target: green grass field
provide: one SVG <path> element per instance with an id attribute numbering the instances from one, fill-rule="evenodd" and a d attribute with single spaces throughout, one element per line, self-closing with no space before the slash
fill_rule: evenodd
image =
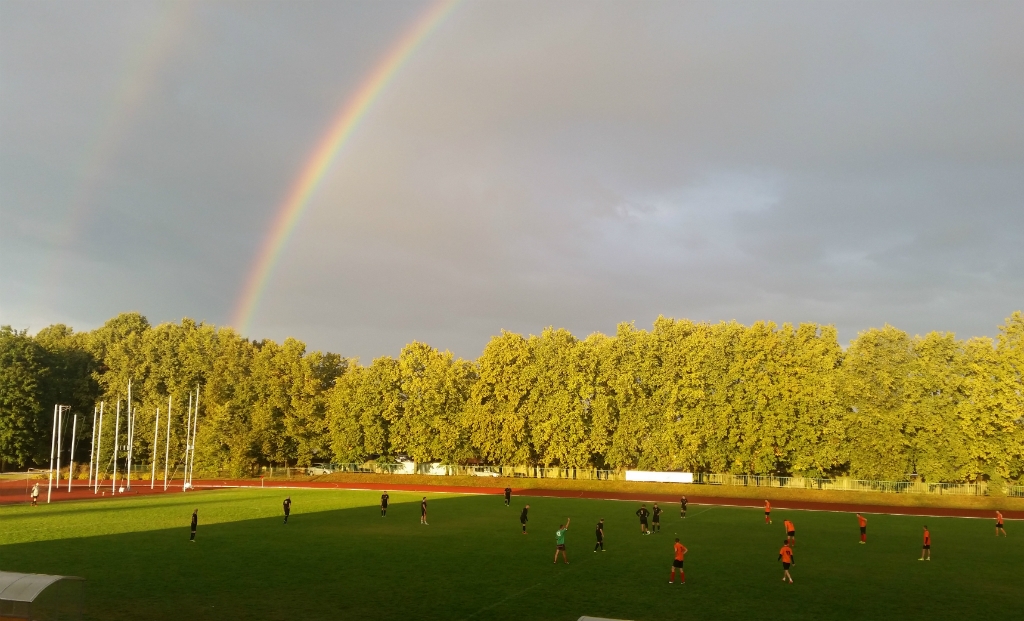
<path id="1" fill-rule="evenodd" d="M 582 615 L 641 620 L 674 619 L 1012 619 L 1021 615 L 1024 533 L 1009 521 L 1010 537 L 995 539 L 992 520 L 869 515 L 869 544 L 859 546 L 856 519 L 852 514 L 775 510 L 773 526 L 764 525 L 761 510 L 691 505 L 687 520 L 679 520 L 677 506 L 666 507 L 661 535 L 640 536 L 633 502 L 515 497 L 510 509 L 496 496 L 430 495 L 430 526 L 419 526 L 419 495 L 393 493 L 388 518 L 379 517 L 379 492 L 290 490 L 294 505 L 289 525 L 281 524 L 282 490 L 230 490 L 114 500 L 0 507 L 0 566 L 1 570 L 85 576 L 87 620 L 373 619 L 458 620 L 463 619 L 574 620 Z M 778 557 L 786 516 L 797 524 L 795 585 L 783 585 Z M 676 533 L 687 547 L 687 586 L 667 584 Z M 570 565 L 553 565 L 554 531 L 566 516 L 573 518 L 567 542 Z M 918 562 L 922 523 L 932 528 L 934 561 Z M 607 553 L 593 553 L 594 524 L 605 517 Z M 199 507 L 200 524 L 197 544 L 188 543 L 188 521 L 194 507 Z M 520 535 L 519 509 L 531 503 L 530 535 Z"/>

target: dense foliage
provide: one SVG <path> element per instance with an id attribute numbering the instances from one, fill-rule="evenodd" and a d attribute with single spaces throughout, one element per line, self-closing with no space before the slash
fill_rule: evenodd
<path id="1" fill-rule="evenodd" d="M 146 464 L 153 449 L 154 414 L 159 407 L 163 422 L 172 397 L 171 460 L 181 457 L 190 390 L 200 386 L 197 470 L 230 468 L 235 474 L 253 473 L 261 466 L 408 455 L 418 461 L 663 469 L 763 474 L 850 475 L 861 478 L 902 479 L 915 472 L 930 481 L 1019 480 L 1024 472 L 1024 315 L 1017 311 L 1001 326 L 998 339 L 957 340 L 952 334 L 934 333 L 915 338 L 890 326 L 862 332 L 844 352 L 831 325 L 714 324 L 659 318 L 648 332 L 623 323 L 613 337 L 597 333 L 582 340 L 559 328 L 528 337 L 506 332 L 492 338 L 477 361 L 467 361 L 414 341 L 395 358 L 382 356 L 365 366 L 336 354 L 308 351 L 300 341 L 250 341 L 231 330 L 193 322 L 152 326 L 140 314 L 122 314 L 93 332 L 76 333 L 59 324 L 32 336 L 6 328 L 0 329 L 0 457 L 7 466 L 43 465 L 49 455 L 52 404 L 70 404 L 79 417 L 79 456 L 88 454 L 94 403 L 105 402 L 103 463 L 110 467 L 114 426 L 124 434 L 126 386 L 131 378 L 136 411 L 135 460 Z"/>

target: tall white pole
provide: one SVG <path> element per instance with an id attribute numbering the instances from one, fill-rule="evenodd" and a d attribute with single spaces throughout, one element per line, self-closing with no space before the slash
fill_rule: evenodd
<path id="1" fill-rule="evenodd" d="M 159 408 L 156 408 L 156 413 L 154 433 L 154 438 L 151 453 L 152 464 L 151 483 L 151 489 L 154 489 L 155 483 L 155 477 L 157 461 L 157 455 L 156 450 L 158 438 L 159 420 Z"/>
<path id="2" fill-rule="evenodd" d="M 173 397 L 169 396 L 166 427 L 167 427 L 165 449 L 164 485 L 163 485 L 165 492 L 168 486 L 168 473 L 169 451 L 170 429 L 171 424 L 172 402 Z"/>
<path id="3" fill-rule="evenodd" d="M 200 392 L 199 388 L 197 385 L 196 395 L 194 421 L 192 427 L 192 456 L 189 471 L 189 485 L 191 489 L 193 484 L 193 480 L 195 456 L 198 419 Z"/>
<path id="4" fill-rule="evenodd" d="M 184 465 L 183 474 L 183 491 L 187 490 L 187 477 L 189 454 L 189 441 L 191 437 L 191 427 L 192 413 L 193 397 L 190 390 L 186 425 Z"/>
<path id="5" fill-rule="evenodd" d="M 120 401 L 118 398 L 117 405 L 117 410 L 115 424 L 115 434 L 114 443 L 113 464 L 114 462 L 112 480 L 112 495 L 116 494 L 117 484 L 117 465 L 119 449 L 118 443 L 119 441 L 119 428 L 120 406 Z"/>
<path id="6" fill-rule="evenodd" d="M 47 494 L 47 502 L 49 505 L 51 495 L 53 476 L 54 452 L 56 443 L 57 429 L 57 405 L 55 405 L 53 417 L 53 427 L 51 439 L 51 448 L 50 463 Z"/>
<path id="7" fill-rule="evenodd" d="M 96 449 L 96 475 L 93 486 L 94 488 L 94 494 L 98 493 L 99 476 L 99 468 L 101 464 L 101 452 L 102 438 L 103 418 L 104 402 L 101 400 L 100 409 L 98 431 Z"/>
<path id="8" fill-rule="evenodd" d="M 73 431 L 70 439 L 69 472 L 68 492 L 70 493 L 72 490 L 74 458 L 75 442 L 77 434 L 77 414 L 74 415 Z"/>
<path id="9" fill-rule="evenodd" d="M 129 409 L 128 417 L 129 423 L 127 454 L 127 461 L 126 476 L 127 478 L 126 489 L 130 490 L 131 488 L 132 464 L 135 428 L 137 408 L 133 407 Z"/>
<path id="10" fill-rule="evenodd" d="M 90 448 L 90 454 L 89 471 L 87 481 L 87 488 L 93 486 L 93 481 L 94 457 L 96 441 L 96 422 L 97 420 L 98 408 L 94 406 L 94 412 Z"/>
<path id="11" fill-rule="evenodd" d="M 60 461 L 62 445 L 62 422 L 63 406 L 58 405 L 57 412 L 57 442 L 56 465 L 56 476 L 58 491 L 60 486 L 59 482 L 60 472 Z"/>
<path id="12" fill-rule="evenodd" d="M 131 479 L 131 468 L 133 439 L 134 411 L 131 392 L 132 382 L 129 378 L 127 388 L 126 420 L 127 430 L 126 465 L 126 488 L 130 491 Z"/>

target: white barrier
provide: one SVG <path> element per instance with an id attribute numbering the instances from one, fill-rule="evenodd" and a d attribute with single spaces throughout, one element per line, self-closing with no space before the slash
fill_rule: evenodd
<path id="1" fill-rule="evenodd" d="M 693 473 L 685 472 L 666 472 L 638 471 L 626 470 L 626 481 L 652 482 L 693 483 Z"/>

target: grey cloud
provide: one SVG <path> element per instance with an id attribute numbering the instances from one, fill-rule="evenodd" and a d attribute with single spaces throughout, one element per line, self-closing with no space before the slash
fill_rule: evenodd
<path id="1" fill-rule="evenodd" d="M 536 333 L 546 325 L 564 326 L 581 335 L 632 320 L 643 327 L 659 314 L 711 320 L 835 322 L 843 339 L 886 321 L 912 332 L 949 329 L 962 335 L 989 334 L 1024 298 L 1024 116 L 1024 47 L 1016 31 L 1024 15 L 1018 3 L 735 3 L 464 3 L 419 47 L 362 122 L 321 185 L 276 270 L 251 331 L 253 337 L 301 337 L 312 346 L 371 359 L 417 339 L 473 357 L 500 328 Z M 0 261 L 0 321 L 35 327 L 60 318 L 88 328 L 116 312 L 135 307 L 159 321 L 189 315 L 226 323 L 274 212 L 336 111 L 425 3 L 269 4 L 207 2 L 189 6 L 178 40 L 148 75 L 143 104 L 113 129 L 121 134 L 96 182 L 79 237 L 56 242 L 50 232 L 82 185 L 75 175 L 106 106 L 117 99 L 117 78 L 165 17 L 168 5 L 142 3 L 120 12 L 96 3 L 67 16 L 28 2 L 0 5 Z M 66 256 L 58 279 L 43 278 L 56 252 Z"/>

